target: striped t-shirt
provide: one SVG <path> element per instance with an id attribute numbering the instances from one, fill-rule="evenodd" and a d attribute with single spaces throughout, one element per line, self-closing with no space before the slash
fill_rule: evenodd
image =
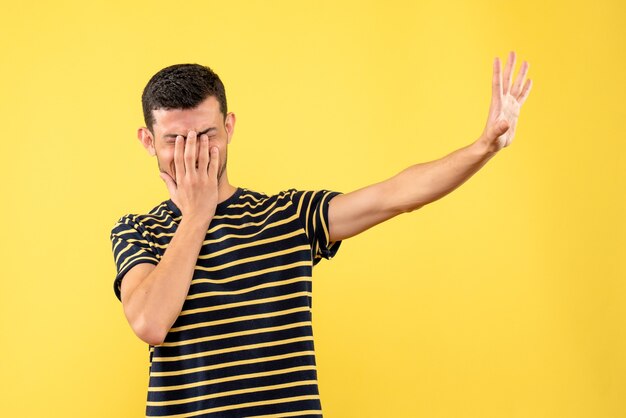
<path id="1" fill-rule="evenodd" d="M 328 202 L 341 192 L 286 190 L 272 196 L 239 187 L 232 196 L 218 204 L 198 257 L 189 292 L 180 314 L 161 345 L 149 346 L 150 369 L 146 416 L 236 417 L 321 417 L 322 413 L 318 387 L 312 328 L 312 268 L 323 258 L 330 259 L 337 251 L 342 241 L 329 243 Z M 110 235 L 117 272 L 114 287 L 115 295 L 120 299 L 120 283 L 125 273 L 139 263 L 158 264 L 181 221 L 181 212 L 170 199 L 161 203 L 145 215 L 125 214 L 114 226 Z"/>

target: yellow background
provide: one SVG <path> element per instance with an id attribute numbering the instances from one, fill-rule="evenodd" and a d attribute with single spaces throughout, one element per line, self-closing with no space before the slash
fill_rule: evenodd
<path id="1" fill-rule="evenodd" d="M 522 110 L 515 140 L 464 185 L 446 197 L 412 213 L 404 214 L 344 242 L 336 258 L 315 268 L 313 313 L 321 398 L 326 417 L 498 417 L 626 417 L 625 174 L 626 6 L 620 1 L 481 2 L 102 1 L 4 2 L 0 16 L 0 109 L 2 136 L 2 223 L 0 305 L 0 417 L 136 417 L 144 415 L 148 373 L 148 347 L 131 332 L 112 287 L 115 270 L 108 233 L 122 214 L 146 211 L 169 197 L 156 165 L 136 139 L 136 128 L 143 124 L 140 98 L 143 87 L 156 71 L 173 63 L 195 62 L 211 66 L 225 82 L 229 107 L 238 117 L 229 152 L 229 177 L 232 184 L 271 194 L 289 188 L 350 191 L 384 179 L 413 164 L 434 160 L 474 141 L 484 128 L 490 99 L 492 62 L 496 55 L 504 62 L 510 49 L 529 62 L 533 89 Z"/>

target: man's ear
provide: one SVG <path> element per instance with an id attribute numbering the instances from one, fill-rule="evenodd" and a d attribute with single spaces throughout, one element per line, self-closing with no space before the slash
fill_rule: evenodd
<path id="1" fill-rule="evenodd" d="M 139 140 L 143 146 L 148 152 L 151 156 L 155 156 L 156 154 L 154 143 L 154 139 L 152 133 L 145 127 L 140 127 L 137 132 L 137 136 Z"/>
<path id="2" fill-rule="evenodd" d="M 229 112 L 226 116 L 225 123 L 225 127 L 227 134 L 227 143 L 230 144 L 234 130 L 235 123 L 236 119 L 235 115 L 233 112 Z"/>

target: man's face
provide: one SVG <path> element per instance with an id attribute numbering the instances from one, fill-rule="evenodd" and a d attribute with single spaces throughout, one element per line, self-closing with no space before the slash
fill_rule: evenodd
<path id="1" fill-rule="evenodd" d="M 147 129 L 141 127 L 139 135 L 144 145 L 152 155 L 156 154 L 159 170 L 168 174 L 176 181 L 175 172 L 174 152 L 176 136 L 180 135 L 187 139 L 190 130 L 196 131 L 198 139 L 196 147 L 196 164 L 200 146 L 199 137 L 205 132 L 209 140 L 209 147 L 219 147 L 219 158 L 218 185 L 227 165 L 227 146 L 230 142 L 234 127 L 235 118 L 233 113 L 229 113 L 225 120 L 220 110 L 218 101 L 214 96 L 210 96 L 195 108 L 183 110 L 179 109 L 167 110 L 163 109 L 153 110 L 154 120 L 153 130 L 154 136 L 151 141 L 144 136 L 152 136 Z"/>

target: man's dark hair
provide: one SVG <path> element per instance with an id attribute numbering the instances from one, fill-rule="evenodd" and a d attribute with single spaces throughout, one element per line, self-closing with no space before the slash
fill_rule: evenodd
<path id="1" fill-rule="evenodd" d="M 220 110 L 225 119 L 227 111 L 226 95 L 224 86 L 218 75 L 208 67 L 197 64 L 177 64 L 162 69 L 151 78 L 145 87 L 142 96 L 142 105 L 146 126 L 152 133 L 154 121 L 153 110 L 162 109 L 168 110 L 173 109 L 189 109 L 194 108 L 211 95 L 219 102 Z"/>

